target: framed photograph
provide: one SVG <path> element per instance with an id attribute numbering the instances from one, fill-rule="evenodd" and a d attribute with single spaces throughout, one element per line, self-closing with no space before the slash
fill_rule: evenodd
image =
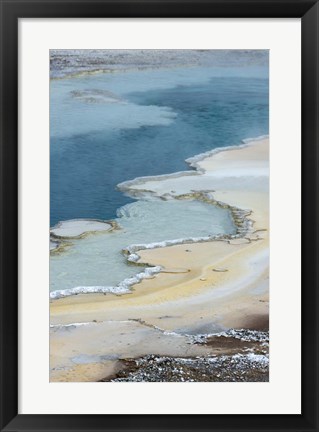
<path id="1" fill-rule="evenodd" d="M 319 6 L 317 1 L 169 1 L 44 1 L 38 2 L 1 0 L 1 350 L 1 431 L 114 431 L 254 430 L 318 431 L 318 317 L 317 234 L 318 196 L 318 86 Z"/>

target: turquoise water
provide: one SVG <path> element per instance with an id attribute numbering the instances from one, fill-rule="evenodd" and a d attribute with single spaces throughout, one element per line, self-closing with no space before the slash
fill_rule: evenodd
<path id="1" fill-rule="evenodd" d="M 71 248 L 59 255 L 51 256 L 50 263 L 50 292 L 70 290 L 66 295 L 87 290 L 94 292 L 127 292 L 132 281 L 128 280 L 145 268 L 127 264 L 127 258 L 122 254 L 122 250 L 133 244 L 153 244 L 159 242 L 194 237 L 199 238 L 223 233 L 232 234 L 236 231 L 228 211 L 210 204 L 197 201 L 184 201 L 172 200 L 168 201 L 154 200 L 140 200 L 134 203 L 127 204 L 118 211 L 117 222 L 122 229 L 108 233 L 94 235 L 78 240 L 74 240 Z"/>
<path id="2" fill-rule="evenodd" d="M 118 183 L 141 176 L 169 173 L 189 169 L 184 159 L 217 147 L 239 144 L 242 139 L 268 134 L 268 71 L 267 67 L 215 68 L 199 67 L 96 75 L 52 81 L 50 95 L 50 139 L 51 165 L 50 222 L 52 226 L 59 221 L 76 218 L 114 219 L 118 208 L 133 201 L 115 188 Z"/>

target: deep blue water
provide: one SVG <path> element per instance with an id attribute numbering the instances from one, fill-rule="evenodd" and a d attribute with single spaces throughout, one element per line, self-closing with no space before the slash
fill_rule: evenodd
<path id="1" fill-rule="evenodd" d="M 132 128 L 111 128 L 105 115 L 105 129 L 90 130 L 86 133 L 79 133 L 81 126 L 72 133 L 51 134 L 51 203 L 50 212 L 51 226 L 62 220 L 82 218 L 113 219 L 116 214 L 116 209 L 132 200 L 116 190 L 116 185 L 121 182 L 141 176 L 169 173 L 189 169 L 184 159 L 217 147 L 239 144 L 245 138 L 268 134 L 268 78 L 240 77 L 228 77 L 215 77 L 203 83 L 187 85 L 178 85 L 172 88 L 125 93 L 126 100 L 138 105 L 148 106 L 169 107 L 178 116 L 168 125 L 143 126 Z M 51 103 L 51 110 L 58 120 L 65 121 L 66 108 L 60 109 L 57 103 Z M 94 80 L 101 86 L 101 77 L 92 77 L 84 84 L 90 88 L 95 88 Z M 90 107 L 82 103 L 77 109 L 87 111 L 87 121 L 90 122 Z M 77 86 L 77 79 L 68 81 L 68 87 Z M 94 105 L 94 110 L 104 110 L 104 104 Z M 67 114 L 77 116 L 77 110 L 72 110 Z M 63 85 L 62 81 L 55 86 Z"/>

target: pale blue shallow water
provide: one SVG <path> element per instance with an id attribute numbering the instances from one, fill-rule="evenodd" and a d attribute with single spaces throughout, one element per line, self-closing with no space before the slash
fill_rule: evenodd
<path id="1" fill-rule="evenodd" d="M 200 238 L 210 235 L 223 234 L 234 234 L 236 230 L 229 212 L 225 209 L 219 208 L 213 205 L 197 201 L 187 201 L 172 200 L 168 201 L 154 200 L 150 201 L 140 200 L 122 207 L 118 212 L 119 218 L 116 219 L 121 229 L 109 233 L 93 235 L 83 239 L 73 241 L 73 246 L 62 254 L 51 256 L 50 265 L 50 291 L 68 290 L 80 287 L 92 287 L 96 291 L 110 287 L 115 287 L 123 280 L 132 277 L 145 268 L 128 265 L 126 257 L 120 251 L 134 244 L 153 244 L 159 242 L 193 237 Z"/>
<path id="2" fill-rule="evenodd" d="M 194 67 L 96 75 L 52 81 L 50 94 L 51 200 L 50 222 L 51 226 L 62 220 L 82 218 L 113 219 L 117 209 L 132 200 L 116 190 L 116 184 L 136 177 L 168 173 L 189 169 L 184 160 L 189 157 L 217 147 L 240 144 L 242 139 L 268 134 L 268 71 L 267 67 L 215 68 Z"/>

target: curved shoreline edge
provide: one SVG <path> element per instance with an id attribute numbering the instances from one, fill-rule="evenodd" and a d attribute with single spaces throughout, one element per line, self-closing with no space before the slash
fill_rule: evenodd
<path id="1" fill-rule="evenodd" d="M 209 151 L 197 154 L 186 159 L 185 162 L 189 165 L 191 169 L 187 171 L 181 171 L 167 174 L 163 174 L 152 176 L 147 176 L 137 177 L 134 179 L 125 181 L 118 184 L 117 187 L 120 191 L 135 193 L 134 187 L 145 183 L 151 181 L 160 181 L 168 179 L 173 179 L 178 178 L 182 176 L 196 176 L 204 173 L 205 172 L 197 163 L 203 160 L 221 152 L 234 150 L 244 148 L 248 146 L 252 143 L 264 140 L 269 139 L 269 135 L 261 135 L 254 138 L 253 137 L 244 139 L 242 139 L 240 144 L 227 146 L 223 147 L 218 147 Z M 140 193 L 144 192 L 144 189 L 136 191 L 136 192 Z M 146 192 L 152 192 L 147 190 L 146 190 Z"/>
<path id="2" fill-rule="evenodd" d="M 230 211 L 236 230 L 236 234 L 223 234 L 196 238 L 192 237 L 145 244 L 129 245 L 122 251 L 126 256 L 127 262 L 139 266 L 146 266 L 145 270 L 121 281 L 115 286 L 79 286 L 72 288 L 61 290 L 57 290 L 50 292 L 50 299 L 54 300 L 74 295 L 83 294 L 111 294 L 120 295 L 132 293 L 131 288 L 145 279 L 152 278 L 157 274 L 164 270 L 162 266 L 158 265 L 152 266 L 146 262 L 140 261 L 141 257 L 138 252 L 143 250 L 147 250 L 185 244 L 216 241 L 227 241 L 234 239 L 247 238 L 247 241 L 257 240 L 259 236 L 251 237 L 246 236 L 252 233 L 253 222 L 248 217 L 252 210 L 242 209 L 214 199 L 210 192 L 197 190 L 198 191 L 187 194 L 186 198 L 192 197 L 196 199 L 202 200 L 221 207 L 226 208 Z M 152 190 L 139 189 L 135 187 L 151 181 L 161 181 L 169 179 L 175 179 L 186 176 L 199 176 L 205 173 L 198 163 L 221 152 L 235 150 L 247 147 L 251 143 L 253 143 L 267 139 L 269 135 L 263 135 L 255 138 L 249 138 L 242 140 L 242 144 L 217 148 L 191 157 L 185 160 L 193 170 L 153 176 L 138 177 L 134 179 L 118 184 L 117 188 L 135 198 L 141 197 L 145 197 L 145 193 L 152 194 Z M 51 250 L 51 254 L 61 253 L 67 248 L 72 246 L 70 240 L 84 238 L 88 235 L 101 232 L 103 233 L 112 231 L 119 228 L 118 224 L 113 220 L 108 221 L 96 219 L 73 219 L 60 222 L 51 229 L 52 242 L 58 242 L 57 247 Z M 78 235 L 56 235 L 53 231 L 70 222 L 86 222 L 99 223 L 109 225 L 105 230 L 94 230 L 90 229 L 82 232 Z M 170 199 L 184 199 L 180 195 L 174 196 L 170 195 Z"/>

